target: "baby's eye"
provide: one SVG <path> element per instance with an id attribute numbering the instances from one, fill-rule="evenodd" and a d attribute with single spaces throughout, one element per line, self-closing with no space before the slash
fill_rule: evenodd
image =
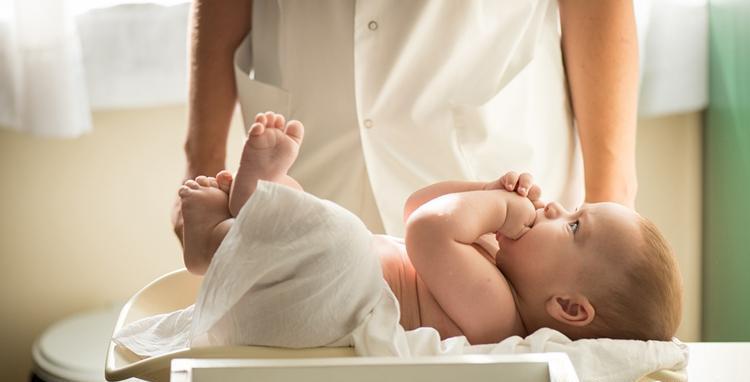
<path id="1" fill-rule="evenodd" d="M 579 227 L 579 221 L 577 220 L 574 222 L 572 222 L 568 223 L 570 228 L 574 234 L 575 233 L 576 233 Z"/>

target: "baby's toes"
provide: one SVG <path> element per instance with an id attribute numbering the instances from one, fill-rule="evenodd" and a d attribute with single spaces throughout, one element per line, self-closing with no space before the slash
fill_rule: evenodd
<path id="1" fill-rule="evenodd" d="M 251 136 L 257 136 L 262 135 L 265 131 L 265 125 L 261 123 L 257 122 L 252 125 L 248 131 L 248 135 Z"/>
<path id="2" fill-rule="evenodd" d="M 197 183 L 201 186 L 206 187 L 210 187 L 211 185 L 210 179 L 207 177 L 202 175 L 195 178 L 196 183 Z"/>
<path id="3" fill-rule="evenodd" d="M 275 122 L 274 123 L 274 127 L 278 129 L 283 130 L 286 124 L 285 118 L 284 116 L 280 114 L 276 114 Z"/>
<path id="4" fill-rule="evenodd" d="M 190 188 L 190 189 L 197 190 L 200 188 L 199 184 L 195 181 L 191 179 L 189 179 L 184 182 L 184 186 L 186 186 Z"/>
<path id="5" fill-rule="evenodd" d="M 192 191 L 188 186 L 184 185 L 178 189 L 178 193 L 179 197 L 184 199 L 190 195 Z"/>
<path id="6" fill-rule="evenodd" d="M 275 123 L 277 116 L 274 112 L 270 111 L 266 111 L 265 116 L 266 120 L 265 125 L 268 128 L 273 128 L 275 125 Z"/>
<path id="7" fill-rule="evenodd" d="M 231 186 L 233 180 L 232 175 L 229 171 L 223 170 L 216 175 L 216 179 L 219 189 L 220 189 L 228 194 L 230 192 Z"/>
<path id="8" fill-rule="evenodd" d="M 287 125 L 286 130 L 286 134 L 296 141 L 298 144 L 302 141 L 304 134 L 304 128 L 301 122 L 295 120 L 291 120 Z"/>

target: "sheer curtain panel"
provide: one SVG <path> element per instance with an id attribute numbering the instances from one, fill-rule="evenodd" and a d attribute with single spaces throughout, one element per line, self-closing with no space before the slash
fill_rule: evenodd
<path id="1" fill-rule="evenodd" d="M 91 117 L 85 81 L 82 56 L 74 18 L 67 0 L 0 0 L 0 127 L 10 128 L 44 137 L 78 137 L 91 129 Z"/>

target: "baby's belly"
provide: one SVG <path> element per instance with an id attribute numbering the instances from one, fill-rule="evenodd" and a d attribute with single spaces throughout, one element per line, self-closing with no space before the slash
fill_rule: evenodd
<path id="1" fill-rule="evenodd" d="M 399 302 L 400 308 L 400 323 L 407 331 L 421 327 L 434 327 L 443 339 L 456 336 L 463 335 L 458 327 L 443 310 L 434 298 L 425 284 L 421 281 L 409 259 L 402 241 L 388 236 L 380 235 L 375 235 L 374 245 L 375 251 L 380 257 L 384 277 Z"/>

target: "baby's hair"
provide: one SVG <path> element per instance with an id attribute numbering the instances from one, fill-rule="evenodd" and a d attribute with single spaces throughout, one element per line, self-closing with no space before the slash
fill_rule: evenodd
<path id="1" fill-rule="evenodd" d="M 609 288 L 605 288 L 606 296 L 593 303 L 595 307 L 596 315 L 590 326 L 592 337 L 601 337 L 644 340 L 671 340 L 680 324 L 682 308 L 682 281 L 672 248 L 656 226 L 646 218 L 640 217 L 639 226 L 642 240 L 636 246 L 634 255 L 618 254 L 609 254 L 609 256 L 627 256 L 628 259 L 622 262 L 622 270 Z"/>

